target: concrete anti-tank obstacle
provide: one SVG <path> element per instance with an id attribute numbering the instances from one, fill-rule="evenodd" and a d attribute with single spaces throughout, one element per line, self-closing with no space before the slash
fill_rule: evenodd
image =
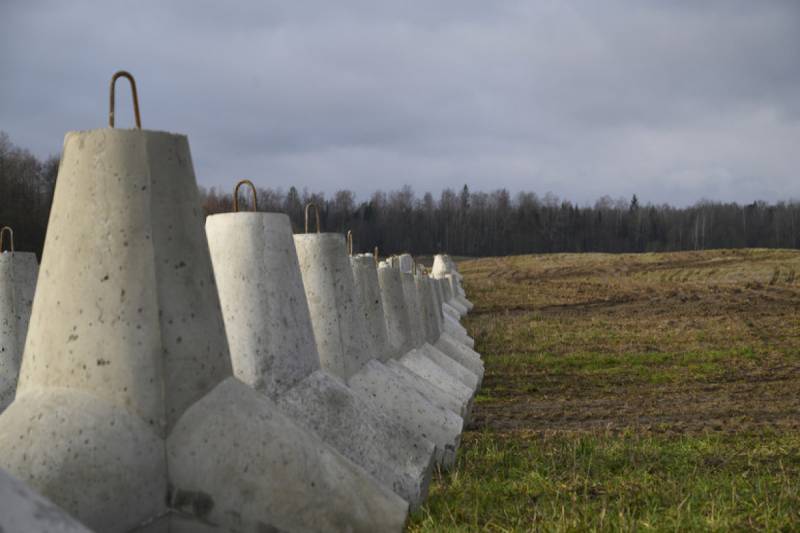
<path id="1" fill-rule="evenodd" d="M 455 296 L 456 301 L 466 308 L 468 312 L 473 309 L 474 305 L 467 299 L 458 277 L 454 274 L 447 274 L 443 277 L 447 279 L 453 289 Z"/>
<path id="2" fill-rule="evenodd" d="M 354 278 L 354 285 L 357 301 L 358 310 L 364 322 L 371 352 L 379 360 L 383 362 L 391 358 L 393 349 L 388 339 L 388 334 L 376 264 L 373 254 L 359 254 L 354 256 L 351 254 L 350 260 Z"/>
<path id="3" fill-rule="evenodd" d="M 445 306 L 449 305 L 444 301 L 443 289 L 442 288 L 443 280 L 429 277 L 432 286 L 438 318 L 437 316 L 438 327 L 440 331 L 446 332 L 463 344 L 474 349 L 474 340 L 468 334 L 466 329 L 455 319 L 444 312 Z"/>
<path id="4" fill-rule="evenodd" d="M 441 283 L 444 290 L 446 304 L 450 306 L 450 308 L 445 310 L 449 312 L 454 319 L 458 320 L 467 314 L 468 310 L 455 299 L 453 291 L 449 281 L 442 277 L 443 278 L 437 278 Z"/>
<path id="5" fill-rule="evenodd" d="M 353 275 L 342 235 L 329 233 L 306 234 L 294 235 L 305 290 L 322 367 L 337 373 L 354 390 L 358 391 L 375 405 L 384 408 L 386 413 L 397 411 L 387 408 L 400 397 L 414 399 L 417 405 L 425 405 L 423 400 L 438 401 L 436 393 L 426 394 L 424 388 L 416 382 L 425 381 L 405 369 L 395 370 L 374 359 L 368 351 L 368 343 L 363 320 L 359 319 L 356 305 Z M 412 431 L 424 430 L 417 434 L 424 439 L 438 439 L 435 443 L 446 447 L 437 451 L 436 460 L 447 461 L 457 443 L 449 432 L 454 420 L 433 409 L 434 416 L 424 419 L 409 415 L 396 419 Z M 442 419 L 447 425 L 436 433 L 429 432 L 428 427 Z M 440 403 L 432 403 L 427 409 L 431 409 Z"/>
<path id="6" fill-rule="evenodd" d="M 13 231 L 8 226 L 0 229 L 0 414 L 13 399 L 16 391 L 17 380 L 29 322 L 38 273 L 38 264 L 34 253 L 14 251 Z M 8 251 L 4 251 L 4 236 L 8 237 Z"/>
<path id="7" fill-rule="evenodd" d="M 409 322 L 411 329 L 408 336 L 413 342 L 413 349 L 397 355 L 397 360 L 389 362 L 389 366 L 399 371 L 409 373 L 417 377 L 419 376 L 400 363 L 399 359 L 408 354 L 416 351 L 416 348 L 425 343 L 420 313 L 420 307 L 413 274 L 400 273 L 400 277 L 409 317 Z M 421 392 L 427 395 L 438 395 L 437 404 L 447 408 L 463 417 L 467 415 L 469 403 L 451 392 L 443 390 L 429 381 L 423 380 L 418 382 Z"/>
<path id="8" fill-rule="evenodd" d="M 322 367 L 345 381 L 371 359 L 363 326 L 355 317 L 356 305 L 351 266 L 345 250 L 345 239 L 340 233 L 307 233 L 294 236 L 302 277 L 311 316 L 312 324 Z"/>
<path id="9" fill-rule="evenodd" d="M 474 393 L 474 389 L 466 385 L 456 376 L 450 373 L 439 364 L 435 362 L 435 353 L 439 350 L 429 342 L 436 340 L 436 317 L 431 290 L 427 276 L 419 274 L 414 277 L 422 320 L 421 342 L 417 349 L 410 352 L 401 357 L 398 361 L 414 372 L 443 389 L 451 393 L 466 403 L 468 410 Z"/>
<path id="10" fill-rule="evenodd" d="M 382 261 L 377 268 L 377 272 L 381 294 L 388 341 L 392 351 L 392 357 L 396 358 L 413 349 L 415 343 L 412 337 L 412 330 L 408 307 L 403 294 L 403 289 L 400 270 Z"/>
<path id="11" fill-rule="evenodd" d="M 398 263 L 397 265 L 401 273 L 413 273 L 414 265 L 414 261 L 412 256 L 406 252 L 395 257 Z"/>
<path id="12" fill-rule="evenodd" d="M 434 257 L 434 261 L 432 267 L 432 275 L 435 277 L 440 278 L 447 274 L 452 274 L 456 276 L 459 281 L 463 277 L 458 271 L 456 264 L 448 254 L 436 254 Z"/>
<path id="13" fill-rule="evenodd" d="M 418 318 L 411 323 L 417 330 L 415 336 L 418 340 L 417 348 L 424 348 L 423 352 L 429 356 L 438 350 L 468 369 L 476 375 L 480 384 L 483 373 L 483 367 L 479 360 L 475 362 L 469 353 L 463 353 L 458 344 L 451 346 L 451 340 L 445 335 L 440 336 L 432 348 L 427 342 L 427 334 L 423 320 L 426 310 L 422 305 L 423 301 L 417 289 L 417 283 L 414 277 L 403 274 L 404 290 L 410 312 Z"/>
<path id="14" fill-rule="evenodd" d="M 393 364 L 404 367 L 441 389 L 458 401 L 459 409 L 458 413 L 465 417 L 469 412 L 473 391 L 435 362 L 431 354 L 437 351 L 428 342 L 427 326 L 426 322 L 429 318 L 427 309 L 419 297 L 417 283 L 422 283 L 423 275 L 415 275 L 405 278 L 406 274 L 401 274 L 404 282 L 404 292 L 413 324 L 417 331 L 412 335 L 416 342 L 414 348 L 398 358 Z"/>
<path id="15" fill-rule="evenodd" d="M 482 381 L 484 370 L 483 364 L 479 354 L 446 331 L 442 330 L 438 339 L 434 342 L 434 346 L 473 372 L 478 378 L 478 387 Z M 435 260 L 434 266 L 438 268 L 440 274 L 449 287 L 449 292 L 457 294 L 459 289 L 456 277 L 452 274 L 441 274 L 443 264 L 449 264 L 448 269 L 455 269 L 455 266 L 448 256 L 440 254 L 437 261 Z"/>
<path id="16" fill-rule="evenodd" d="M 459 309 L 460 306 L 451 301 L 450 294 L 448 290 L 449 286 L 444 279 L 438 278 L 434 278 L 440 292 L 442 305 L 443 317 L 451 323 L 457 330 L 467 334 L 466 328 L 460 323 L 460 318 L 466 314 L 466 308 Z"/>
<path id="17" fill-rule="evenodd" d="M 289 219 L 284 213 L 237 212 L 209 216 L 206 221 L 206 230 L 236 377 L 276 401 L 284 414 L 313 431 L 325 442 L 350 459 L 415 506 L 425 498 L 431 474 L 434 443 L 422 440 L 372 406 L 337 378 L 321 370 Z"/>
<path id="18" fill-rule="evenodd" d="M 66 134 L 16 398 L 0 416 L 0 465 L 96 531 L 120 532 L 138 528 L 151 532 L 171 521 L 171 511 L 225 529 L 254 529 L 361 531 L 402 529 L 408 505 L 400 498 L 374 481 L 368 474 L 280 413 L 274 404 L 233 377 L 186 136 L 161 132 L 113 129 L 113 106 L 109 128 Z"/>
<path id="19" fill-rule="evenodd" d="M 379 369 L 376 377 L 369 364 L 349 380 L 351 386 L 373 396 L 375 400 L 381 402 L 398 417 L 411 417 L 411 422 L 425 423 L 425 431 L 442 449 L 446 448 L 453 458 L 457 447 L 463 424 L 462 418 L 456 414 L 461 412 L 462 406 L 458 400 L 427 381 L 421 380 L 406 368 L 389 365 L 390 371 L 402 373 L 401 380 L 407 380 L 410 375 L 414 390 L 408 393 L 394 396 L 386 401 L 387 394 L 383 389 L 391 390 L 398 385 L 390 381 L 382 385 L 381 378 L 386 375 L 384 369 Z M 410 350 L 413 344 L 411 328 L 399 269 L 382 262 L 378 269 L 378 276 L 381 292 L 381 296 L 393 357 L 398 358 Z"/>
<path id="20" fill-rule="evenodd" d="M 466 306 L 467 310 L 473 309 L 473 304 L 467 300 L 464 291 L 461 289 L 460 284 L 463 277 L 458 271 L 457 267 L 448 254 L 437 254 L 434 258 L 434 262 L 432 270 L 432 275 L 437 278 L 443 278 L 447 276 L 452 276 L 455 280 L 454 288 L 456 297 Z"/>
<path id="21" fill-rule="evenodd" d="M 90 530 L 81 524 L 57 506 L 31 489 L 23 482 L 15 478 L 0 468 L 0 530 L 4 533 L 90 533 Z"/>
<path id="22" fill-rule="evenodd" d="M 369 337 L 373 353 L 384 354 L 383 360 L 388 362 L 391 357 L 398 355 L 399 349 L 390 343 L 387 332 L 389 320 L 385 316 L 384 309 L 389 308 L 394 317 L 408 322 L 398 270 L 383 267 L 384 284 L 394 285 L 395 293 L 399 292 L 399 301 L 403 306 L 400 313 L 394 312 L 399 309 L 390 302 L 385 304 L 375 256 L 368 254 L 351 256 L 357 300 L 358 314 L 363 317 L 370 333 Z M 414 416 L 408 421 L 416 426 L 430 418 L 431 404 L 436 402 L 426 401 L 424 406 L 413 400 L 420 395 L 418 390 L 416 394 L 405 394 L 387 403 L 384 396 L 376 399 L 397 417 L 407 418 L 410 413 Z M 442 427 L 440 412 L 436 424 L 425 430 L 425 434 L 435 434 L 439 436 L 435 441 L 454 457 L 463 421 L 459 417 Z M 368 377 L 379 369 L 374 365 L 369 369 L 364 369 L 351 378 L 351 382 L 365 382 L 364 386 L 370 389 L 364 392 L 375 396 L 374 387 L 377 383 Z M 395 275 L 393 279 L 385 274 L 390 269 Z M 448 466 L 449 460 L 444 458 L 443 465 Z M 414 379 L 415 384 L 421 380 Z M 402 332 L 405 339 L 407 333 Z"/>
<path id="23" fill-rule="evenodd" d="M 431 270 L 432 276 L 439 278 L 451 272 L 451 262 L 449 257 L 444 254 L 435 254 L 434 259 Z"/>
<path id="24" fill-rule="evenodd" d="M 432 359 L 443 368 L 460 379 L 466 385 L 472 390 L 476 391 L 479 385 L 479 379 L 477 375 L 440 350 L 432 350 L 433 354 Z M 439 339 L 446 328 L 448 317 L 441 311 L 443 304 L 441 297 L 441 292 L 435 289 L 439 288 L 438 280 L 428 277 L 428 284 L 431 288 L 432 298 L 432 305 L 436 313 L 436 321 L 431 323 L 433 331 L 432 336 L 434 344 Z M 453 335 L 461 342 L 463 342 L 461 335 Z"/>
<path id="25" fill-rule="evenodd" d="M 410 367 L 414 366 L 416 372 L 425 372 L 427 377 L 439 385 L 442 379 L 451 378 L 447 381 L 459 381 L 466 389 L 461 391 L 462 396 L 471 402 L 479 378 L 449 354 L 434 345 L 439 337 L 438 321 L 440 318 L 437 312 L 431 288 L 430 279 L 425 275 L 418 275 L 415 279 L 415 283 L 420 312 L 422 318 L 421 323 L 423 327 L 424 342 L 417 349 L 417 353 L 422 354 L 449 375 L 443 377 L 441 372 L 418 358 L 413 358 L 414 353 L 408 354 L 401 360 Z"/>

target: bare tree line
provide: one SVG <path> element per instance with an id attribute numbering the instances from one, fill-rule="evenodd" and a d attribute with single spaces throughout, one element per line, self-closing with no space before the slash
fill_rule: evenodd
<path id="1" fill-rule="evenodd" d="M 789 201 L 772 204 L 760 201 L 744 204 L 701 201 L 692 206 L 679 208 L 668 205 L 641 205 L 635 195 L 630 199 L 603 197 L 590 206 L 580 206 L 549 193 L 541 197 L 532 192 L 521 192 L 512 196 L 505 188 L 489 192 L 471 192 L 466 185 L 460 190 L 444 189 L 437 199 L 429 192 L 418 198 L 409 186 L 390 192 L 375 192 L 367 201 L 358 201 L 353 191 L 340 190 L 331 197 L 291 187 L 286 191 L 268 188 L 258 189 L 259 211 L 287 212 L 297 233 L 304 230 L 304 204 L 313 201 L 319 207 L 323 231 L 353 231 L 355 250 L 370 251 L 377 245 L 383 254 L 409 251 L 415 254 L 429 254 L 444 250 L 457 255 L 480 256 L 561 252 L 624 252 L 667 251 L 749 247 L 800 248 L 800 201 Z M 41 161 L 26 150 L 14 146 L 6 135 L 0 131 L 0 225 L 11 225 L 15 230 L 17 250 L 41 252 L 58 168 L 58 157 Z M 231 192 L 200 188 L 200 196 L 207 214 L 229 211 L 233 208 Z"/>

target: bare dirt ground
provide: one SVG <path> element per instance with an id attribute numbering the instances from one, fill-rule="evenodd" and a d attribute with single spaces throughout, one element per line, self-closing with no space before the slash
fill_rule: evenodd
<path id="1" fill-rule="evenodd" d="M 462 263 L 468 292 L 476 306 L 467 323 L 478 341 L 481 352 L 497 359 L 488 365 L 482 394 L 476 404 L 471 429 L 531 433 L 621 431 L 694 434 L 708 432 L 735 433 L 768 429 L 795 430 L 800 426 L 800 275 L 800 252 L 781 250 L 723 250 L 661 254 L 571 254 L 482 259 Z"/>

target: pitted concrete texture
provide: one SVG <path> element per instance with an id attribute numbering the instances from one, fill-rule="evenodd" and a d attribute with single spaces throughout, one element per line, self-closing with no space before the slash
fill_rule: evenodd
<path id="1" fill-rule="evenodd" d="M 444 318 L 442 331 L 446 332 L 463 344 L 474 349 L 475 340 L 469 336 L 464 328 L 450 316 Z"/>
<path id="2" fill-rule="evenodd" d="M 434 363 L 451 375 L 455 377 L 471 390 L 474 394 L 478 386 L 479 381 L 476 374 L 434 346 L 427 343 L 418 349 Z"/>
<path id="3" fill-rule="evenodd" d="M 442 311 L 442 320 L 440 324 L 442 331 L 447 331 L 464 342 L 469 347 L 474 348 L 474 340 L 468 334 L 467 330 L 460 322 L 460 313 L 453 308 L 447 301 L 447 297 L 444 289 L 445 281 L 441 279 L 433 280 L 437 289 L 438 304 Z"/>
<path id="4" fill-rule="evenodd" d="M 322 368 L 346 381 L 352 375 L 373 357 L 368 348 L 364 323 L 356 318 L 356 299 L 352 271 L 346 251 L 344 235 L 332 233 L 294 235 L 294 237 L 315 338 Z"/>
<path id="5" fill-rule="evenodd" d="M 406 302 L 410 311 L 409 315 L 412 328 L 412 337 L 415 341 L 415 348 L 420 349 L 426 346 L 430 346 L 427 342 L 428 336 L 425 325 L 428 312 L 417 288 L 424 285 L 423 277 L 405 274 L 401 274 Z M 463 392 L 457 383 L 452 383 L 451 387 L 443 389 L 446 395 L 454 399 L 458 406 L 457 413 L 462 416 L 466 416 L 468 412 L 469 400 L 458 395 Z M 435 372 L 439 379 L 439 383 L 431 383 L 441 390 L 443 381 L 449 381 L 442 377 L 440 372 Z M 402 359 L 415 351 L 411 350 L 399 357 L 395 364 L 402 366 Z M 421 355 L 428 358 L 427 349 L 416 353 L 415 357 Z M 458 377 L 452 376 L 451 382 L 457 381 Z M 417 364 L 417 371 L 423 369 Z M 435 371 L 431 367 L 426 365 L 430 371 Z M 430 384 L 430 380 L 425 376 L 420 376 L 426 379 Z M 440 367 L 441 372 L 447 372 Z M 419 372 L 413 372 L 419 376 Z"/>
<path id="6" fill-rule="evenodd" d="M 199 520 L 211 515 L 222 530 L 276 527 L 294 531 L 401 530 L 408 504 L 383 489 L 370 475 L 282 416 L 267 398 L 234 379 L 187 141 L 184 136 L 143 130 L 102 129 L 66 135 L 16 398 L 0 416 L 0 465 L 93 529 L 113 533 L 160 521 L 173 508 Z"/>
<path id="7" fill-rule="evenodd" d="M 427 276 L 417 275 L 415 279 L 419 309 L 421 319 L 422 333 L 425 342 L 433 342 L 438 336 L 438 315 L 435 310 L 435 306 L 431 289 L 430 282 Z"/>
<path id="8" fill-rule="evenodd" d="M 294 424 L 265 395 L 255 394 L 248 386 L 230 377 L 185 413 L 166 442 L 172 490 L 170 495 L 172 507 L 224 526 L 228 531 L 403 531 L 408 505 L 402 498 L 377 483 L 363 470 L 326 445 L 309 431 Z"/>
<path id="9" fill-rule="evenodd" d="M 24 252 L 0 252 L 0 414 L 14 398 L 28 326 L 38 273 L 38 265 L 35 254 Z"/>
<path id="10" fill-rule="evenodd" d="M 414 347 L 411 322 L 404 294 L 400 271 L 385 264 L 381 264 L 378 269 L 378 277 L 381 291 L 383 307 L 389 342 L 392 348 L 392 357 L 398 357 Z"/>
<path id="11" fill-rule="evenodd" d="M 206 231 L 221 303 L 235 376 L 274 400 L 320 367 L 319 360 L 290 223 L 287 215 L 277 213 L 237 212 L 209 216 L 206 220 Z"/>
<path id="12" fill-rule="evenodd" d="M 422 310 L 417 292 L 415 276 L 411 274 L 401 273 L 401 279 L 403 287 L 404 296 L 406 301 L 411 329 L 412 347 L 417 347 L 422 345 L 426 341 L 425 328 L 422 319 Z"/>
<path id="13" fill-rule="evenodd" d="M 403 375 L 376 361 L 370 361 L 360 372 L 350 378 L 349 386 L 371 400 L 373 404 L 406 427 L 436 444 L 436 461 L 444 467 L 450 467 L 454 463 L 463 427 L 463 418 L 450 410 L 436 405 L 442 395 L 431 385 L 427 395 L 417 389 L 405 384 Z"/>
<path id="14" fill-rule="evenodd" d="M 0 415 L 0 465 L 91 528 L 99 531 L 124 532 L 165 511 L 167 483 L 163 441 L 149 424 L 123 407 L 99 400 L 97 396 L 77 389 L 27 389 L 21 392 L 5 412 Z"/>
<path id="15" fill-rule="evenodd" d="M 206 226 L 226 324 L 234 324 L 226 329 L 233 354 L 234 368 L 243 367 L 248 369 L 236 377 L 276 401 L 283 412 L 296 422 L 311 430 L 325 442 L 416 506 L 425 498 L 431 473 L 434 444 L 413 434 L 395 421 L 390 419 L 331 374 L 317 370 L 319 359 L 290 224 L 287 215 L 258 213 L 234 213 L 209 217 Z"/>
<path id="16" fill-rule="evenodd" d="M 427 345 L 423 345 L 423 347 L 410 351 L 397 361 L 416 374 L 459 399 L 468 406 L 474 394 L 473 390 L 433 361 L 427 353 Z"/>
<path id="17" fill-rule="evenodd" d="M 416 390 L 431 401 L 435 405 L 449 410 L 463 418 L 468 414 L 468 404 L 458 397 L 449 392 L 443 390 L 429 381 L 423 378 L 396 360 L 391 360 L 382 365 L 387 369 L 387 374 L 393 374 L 392 379 L 402 379 L 404 384 Z"/>
<path id="18" fill-rule="evenodd" d="M 392 356 L 393 349 L 389 342 L 381 292 L 375 260 L 372 254 L 360 254 L 350 257 L 353 273 L 356 298 L 356 306 L 358 315 L 365 325 L 369 351 L 377 360 L 384 361 Z"/>
<path id="19" fill-rule="evenodd" d="M 78 522 L 57 506 L 28 487 L 21 481 L 0 469 L 0 532 L 8 533 L 90 533 L 90 530 Z"/>
<path id="20" fill-rule="evenodd" d="M 484 373 L 484 367 L 479 354 L 470 348 L 460 343 L 451 337 L 445 331 L 434 344 L 434 346 L 474 373 L 481 383 Z"/>
<path id="21" fill-rule="evenodd" d="M 186 136 L 160 132 L 112 129 L 72 132 L 66 136 L 18 388 L 63 387 L 85 390 L 106 400 L 128 406 L 163 435 L 186 408 L 230 373 L 230 361 L 207 247 Z M 165 380 L 173 384 L 167 388 L 144 386 Z M 205 260 L 197 260 L 198 251 L 202 249 Z"/>
<path id="22" fill-rule="evenodd" d="M 435 457 L 435 444 L 418 430 L 412 432 L 394 418 L 390 418 L 369 396 L 364 396 L 349 388 L 340 380 L 320 370 L 311 375 L 280 398 L 278 405 L 290 418 L 301 423 L 345 456 L 363 468 L 374 477 L 410 503 L 412 508 L 417 508 L 426 498 Z"/>
<path id="23" fill-rule="evenodd" d="M 422 362 L 410 358 L 408 353 L 401 361 L 408 365 L 414 360 L 416 365 L 413 370 L 438 386 L 457 394 L 458 387 L 451 382 L 461 384 L 459 373 L 454 365 L 441 366 L 433 355 L 439 350 L 427 342 L 418 348 L 419 352 L 431 361 L 432 365 L 425 365 L 426 373 L 422 375 L 423 369 Z M 426 276 L 416 278 L 417 293 L 426 328 L 426 339 L 431 343 L 437 342 L 441 333 L 441 314 L 435 310 L 439 305 L 433 287 L 433 281 Z M 474 392 L 474 387 L 467 386 L 470 391 L 470 400 Z M 451 352 L 445 351 L 443 355 L 449 356 Z M 451 391 L 454 386 L 457 391 Z"/>
<path id="24" fill-rule="evenodd" d="M 433 346 L 426 344 L 425 354 L 432 360 L 451 374 L 457 377 L 474 391 L 478 380 L 477 375 L 468 370 L 468 374 L 463 374 L 464 367 L 446 354 Z M 436 327 L 432 327 L 434 342 L 439 339 L 442 333 L 447 333 L 459 342 L 471 348 L 475 342 L 466 334 L 466 330 L 456 321 L 443 313 L 435 313 Z M 441 293 L 435 290 L 439 280 L 429 278 L 428 286 L 423 287 L 423 293 L 429 290 L 433 296 L 433 307 L 437 310 L 442 308 Z M 431 321 L 431 326 L 435 323 Z"/>

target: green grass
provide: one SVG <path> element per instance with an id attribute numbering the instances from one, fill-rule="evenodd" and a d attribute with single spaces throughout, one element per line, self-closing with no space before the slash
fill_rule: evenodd
<path id="1" fill-rule="evenodd" d="M 440 476 L 432 491 L 428 505 L 414 516 L 410 531 L 625 531 L 750 530 L 754 529 L 791 530 L 800 527 L 800 493 L 800 438 L 796 435 L 755 435 L 643 436 L 633 433 L 618 435 L 563 435 L 523 438 L 481 432 L 471 437 L 454 473 Z"/>
<path id="2" fill-rule="evenodd" d="M 477 259 L 461 264 L 474 311 L 465 322 L 487 367 L 483 387 L 475 399 L 472 425 L 465 433 L 456 468 L 436 475 L 428 502 L 410 518 L 409 531 L 800 531 L 800 279 L 773 273 L 800 271 L 800 253 L 793 251 L 725 251 L 632 255 L 570 254 Z"/>

